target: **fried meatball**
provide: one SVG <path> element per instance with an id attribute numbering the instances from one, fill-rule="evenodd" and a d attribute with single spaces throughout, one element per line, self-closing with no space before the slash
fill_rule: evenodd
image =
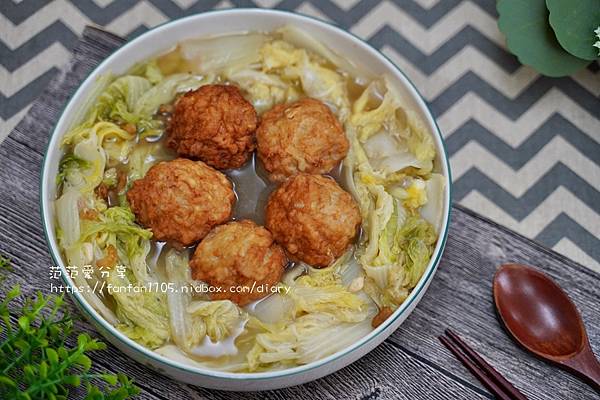
<path id="1" fill-rule="evenodd" d="M 319 100 L 308 98 L 304 98 L 293 103 L 277 105 L 263 115 L 257 131 L 257 145 L 258 155 L 272 181 L 280 182 L 291 176 L 301 172 L 316 174 L 321 174 L 329 171 L 347 155 L 349 144 L 341 125 L 329 108 Z"/>
<path id="2" fill-rule="evenodd" d="M 210 294 L 212 299 L 228 299 L 242 306 L 265 296 L 270 293 L 267 289 L 277 284 L 280 280 L 287 261 L 283 249 L 275 243 L 271 233 L 266 229 L 249 220 L 244 220 L 237 222 L 231 222 L 214 228 L 197 247 L 190 262 L 190 266 L 193 278 L 205 282 L 221 291 Z"/>
<path id="3" fill-rule="evenodd" d="M 202 160 L 212 167 L 219 169 L 237 168 L 243 165 L 248 159 L 255 147 L 255 140 L 254 135 L 258 121 L 256 112 L 252 105 L 244 99 L 240 91 L 237 87 L 229 85 L 205 85 L 196 90 L 190 91 L 185 94 L 176 101 L 172 115 L 167 127 L 167 146 L 171 147 L 182 157 Z"/>
<path id="4" fill-rule="evenodd" d="M 287 179 L 269 198 L 266 210 L 266 226 L 272 233 L 276 241 L 284 247 L 292 258 L 303 261 L 315 267 L 323 267 L 327 266 L 344 253 L 352 241 L 356 236 L 361 220 L 359 209 L 351 195 L 343 190 L 333 179 L 319 175 L 300 174 Z"/>
<path id="5" fill-rule="evenodd" d="M 213 227 L 226 221 L 230 218 L 235 200 L 232 184 L 225 175 L 202 162 L 179 158 L 171 161 L 163 161 L 150 168 L 144 178 L 135 181 L 127 194 L 127 198 L 138 222 L 151 229 L 156 240 L 167 241 L 179 246 L 188 246 L 201 240 Z"/>

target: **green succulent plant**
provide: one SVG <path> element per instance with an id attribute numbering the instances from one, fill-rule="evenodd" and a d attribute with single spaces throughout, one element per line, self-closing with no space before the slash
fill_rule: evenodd
<path id="1" fill-rule="evenodd" d="M 598 59 L 598 50 L 595 46 L 596 37 L 595 30 L 600 24 L 600 0 L 501 0 L 496 4 L 499 14 L 498 27 L 505 34 L 507 46 L 512 53 L 517 56 L 520 62 L 532 67 L 542 74 L 553 77 L 557 77 L 569 75 L 584 67 L 592 61 Z"/>

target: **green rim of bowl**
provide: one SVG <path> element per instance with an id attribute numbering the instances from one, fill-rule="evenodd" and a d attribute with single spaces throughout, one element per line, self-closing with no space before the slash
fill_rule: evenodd
<path id="1" fill-rule="evenodd" d="M 100 316 L 85 300 L 80 293 L 74 292 L 71 297 L 75 299 L 80 309 L 96 324 L 101 326 L 113 336 L 131 349 L 157 362 L 184 372 L 211 378 L 260 381 L 293 376 L 307 372 L 330 363 L 351 353 L 370 342 L 398 319 L 415 300 L 432 278 L 440 262 L 447 240 L 451 214 L 452 180 L 448 155 L 445 143 L 437 122 L 426 101 L 413 83 L 400 68 L 385 55 L 366 41 L 336 24 L 310 16 L 283 10 L 262 10 L 258 8 L 237 8 L 233 9 L 216 10 L 199 13 L 171 20 L 157 26 L 140 35 L 116 49 L 92 70 L 88 75 L 78 86 L 71 98 L 75 96 L 85 82 L 111 57 L 117 52 L 126 48 L 139 38 L 161 27 L 179 22 L 183 20 L 196 18 L 198 15 L 230 13 L 242 10 L 274 14 L 291 15 L 297 18 L 306 19 L 329 26 L 354 39 L 361 42 L 383 57 L 410 85 L 426 109 L 433 123 L 443 149 L 448 179 L 448 212 L 444 219 L 445 228 L 443 234 L 439 239 L 440 243 L 435 259 L 429 268 L 427 275 L 422 276 L 419 282 L 410 294 L 408 299 L 398 307 L 393 318 L 389 318 L 377 328 L 361 339 L 349 346 L 333 354 L 311 363 L 283 370 L 252 373 L 235 373 L 190 366 L 173 360 L 159 354 L 139 344 L 126 336 Z M 73 283 L 65 277 L 66 272 L 62 264 L 62 259 L 55 254 L 46 223 L 43 204 L 45 191 L 43 183 L 46 172 L 46 162 L 52 140 L 57 133 L 56 128 L 71 100 L 64 105 L 50 135 L 43 161 L 40 179 L 40 212 L 45 238 L 52 258 L 55 264 L 61 267 L 61 276 L 64 283 L 72 288 Z"/>

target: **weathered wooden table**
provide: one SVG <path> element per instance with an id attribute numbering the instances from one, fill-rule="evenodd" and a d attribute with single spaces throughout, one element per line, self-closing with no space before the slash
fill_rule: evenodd
<path id="1" fill-rule="evenodd" d="M 93 357 L 98 368 L 127 373 L 143 390 L 140 399 L 204 399 L 247 398 L 286 399 L 290 398 L 417 399 L 476 399 L 493 397 L 436 339 L 447 326 L 458 332 L 482 355 L 531 399 L 579 399 L 596 398 L 597 394 L 590 387 L 568 374 L 533 357 L 515 345 L 503 330 L 496 318 L 491 293 L 491 282 L 496 267 L 502 263 L 515 262 L 536 265 L 555 279 L 570 295 L 581 311 L 595 352 L 600 354 L 600 314 L 597 309 L 600 298 L 600 276 L 564 257 L 460 207 L 454 207 L 448 243 L 439 269 L 429 289 L 416 309 L 398 331 L 372 352 L 357 362 L 328 377 L 300 386 L 277 391 L 254 393 L 234 393 L 213 391 L 176 382 L 132 361 L 112 346 Z M 16 268 L 5 283 L 5 288 L 19 282 L 25 293 L 49 289 L 48 274 L 51 261 L 45 241 L 39 213 L 39 179 L 41 164 L 51 129 L 68 97 L 96 64 L 122 43 L 123 39 L 89 27 L 78 45 L 69 69 L 60 74 L 34 105 L 27 116 L 0 147 L 0 253 L 12 258 Z M 96 334 L 87 322 L 79 321 L 78 328 Z"/>

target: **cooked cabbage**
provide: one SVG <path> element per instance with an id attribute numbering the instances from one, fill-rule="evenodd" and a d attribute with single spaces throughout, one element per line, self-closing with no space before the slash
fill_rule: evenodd
<path id="1" fill-rule="evenodd" d="M 214 343 L 224 339 L 229 336 L 237 325 L 241 322 L 243 315 L 241 311 L 237 305 L 228 300 L 219 300 L 217 301 L 194 301 L 188 306 L 187 311 L 190 315 L 192 319 L 197 319 L 203 322 L 202 327 L 198 326 Z"/>
<path id="2" fill-rule="evenodd" d="M 428 201 L 420 208 L 420 215 L 434 226 L 435 231 L 439 233 L 441 227 L 443 214 L 443 203 L 445 183 L 445 179 L 441 174 L 433 173 L 430 179 L 426 181 L 425 195 Z"/>
<path id="3" fill-rule="evenodd" d="M 311 51 L 337 67 L 337 68 L 354 77 L 357 81 L 362 82 L 372 77 L 372 74 L 356 66 L 346 58 L 340 56 L 332 51 L 307 32 L 300 29 L 292 25 L 286 25 L 276 31 L 282 35 L 283 40 L 297 47 Z"/>
<path id="4" fill-rule="evenodd" d="M 203 74 L 214 72 L 219 72 L 227 68 L 232 69 L 238 69 L 260 61 L 260 50 L 262 46 L 267 40 L 267 36 L 259 33 L 253 34 L 246 34 L 219 36 L 210 38 L 187 40 L 180 44 L 182 56 L 192 65 L 196 67 L 196 72 Z"/>
<path id="5" fill-rule="evenodd" d="M 150 143 L 145 143 L 140 146 L 136 146 L 131 153 L 129 157 L 127 166 L 128 168 L 127 178 L 129 183 L 144 177 L 147 172 L 152 166 L 161 161 L 169 160 L 173 158 L 172 154 L 161 143 L 155 142 Z"/>
<path id="6" fill-rule="evenodd" d="M 297 279 L 294 285 L 290 288 L 289 295 L 295 302 L 295 309 L 296 315 L 301 315 L 304 313 L 326 313 L 330 314 L 341 321 L 350 322 L 359 322 L 366 318 L 368 304 L 360 297 L 343 286 L 339 277 L 330 277 L 318 279 L 309 275 L 305 275 Z"/>
<path id="7" fill-rule="evenodd" d="M 406 188 L 397 190 L 394 194 L 398 198 L 402 199 L 404 205 L 407 209 L 414 210 L 419 208 L 425 205 L 428 201 L 427 192 L 426 188 L 428 183 L 424 180 L 419 178 L 415 178 L 413 179 L 407 179 Z"/>
<path id="8" fill-rule="evenodd" d="M 106 163 L 106 156 L 104 151 L 98 144 L 97 138 L 95 134 L 91 134 L 89 138 L 82 140 L 76 144 L 73 150 L 73 155 L 79 159 L 85 161 L 85 167 L 80 169 L 80 176 L 82 179 L 75 182 L 67 179 L 67 184 L 82 192 L 91 192 L 95 187 L 101 183 L 103 176 Z"/>
<path id="9" fill-rule="evenodd" d="M 312 362 L 332 354 L 354 343 L 372 330 L 370 318 L 358 323 L 342 322 L 329 313 L 311 313 L 297 318 L 294 322 L 283 328 L 271 327 L 269 331 L 257 334 L 254 346 L 247 354 L 248 370 L 253 371 L 260 370 L 276 364 L 286 365 L 295 364 L 304 364 Z"/>
<path id="10" fill-rule="evenodd" d="M 261 114 L 275 105 L 281 103 L 288 103 L 299 99 L 299 94 L 293 85 L 284 81 L 276 75 L 267 73 L 253 69 L 242 69 L 236 70 L 226 75 L 227 79 L 235 83 L 247 93 L 248 100 L 252 103 L 257 112 Z"/>
<path id="11" fill-rule="evenodd" d="M 298 78 L 305 93 L 309 96 L 320 100 L 327 104 L 337 116 L 342 123 L 348 118 L 349 108 L 346 79 L 338 73 L 328 68 L 323 67 L 316 62 L 310 61 L 308 55 L 304 53 L 302 60 L 299 64 L 291 65 L 285 68 L 284 74 L 289 77 Z"/>
<path id="12" fill-rule="evenodd" d="M 366 275 L 375 283 L 376 287 L 370 287 L 370 293 L 374 301 L 380 305 L 391 306 L 395 307 L 407 297 L 411 289 L 414 288 L 423 274 L 433 252 L 437 238 L 437 234 L 431 224 L 418 216 L 408 216 L 401 225 L 392 218 L 389 222 L 380 238 L 377 257 L 370 263 L 363 264 Z"/>
<path id="13" fill-rule="evenodd" d="M 137 236 L 142 239 L 149 240 L 152 236 L 152 231 L 140 227 L 134 223 L 135 217 L 131 210 L 127 208 L 118 206 L 108 208 L 104 213 L 99 215 L 99 220 L 94 221 L 84 220 L 82 226 L 81 233 L 79 241 L 82 242 L 95 237 L 95 235 L 120 235 L 119 238 L 126 242 L 130 236 Z"/>
<path id="14" fill-rule="evenodd" d="M 406 117 L 406 126 L 404 130 L 400 130 L 398 134 L 401 138 L 405 139 L 408 147 L 409 151 L 415 155 L 419 161 L 423 162 L 432 163 L 436 153 L 432 135 L 427 130 L 420 119 L 413 110 L 404 110 Z"/>
<path id="15" fill-rule="evenodd" d="M 172 344 L 168 344 L 154 350 L 155 352 L 163 356 L 180 363 L 194 367 L 201 368 L 206 368 L 226 372 L 240 372 L 248 369 L 245 359 L 238 360 L 239 357 L 232 359 L 228 358 L 227 362 L 222 362 L 222 357 L 214 360 L 208 360 L 200 361 L 190 357 L 190 355 L 185 353 L 178 347 Z"/>
<path id="16" fill-rule="evenodd" d="M 431 171 L 435 154 L 435 149 L 433 140 L 416 114 L 401 107 L 401 100 L 398 94 L 389 89 L 390 85 L 384 81 L 373 81 L 355 102 L 352 107 L 352 112 L 349 122 L 356 131 L 357 136 L 368 156 L 372 167 L 386 175 L 401 171 L 409 167 L 413 167 L 420 170 L 422 175 Z M 378 103 L 374 108 L 372 103 Z"/>
<path id="17" fill-rule="evenodd" d="M 171 102 L 177 93 L 184 92 L 195 89 L 204 84 L 211 83 L 213 78 L 208 76 L 206 77 L 199 77 L 183 73 L 169 76 L 151 88 L 147 89 L 134 103 L 132 109 L 135 114 L 141 119 L 149 120 L 157 110 L 160 105 Z"/>
<path id="18" fill-rule="evenodd" d="M 136 124 L 140 121 L 141 117 L 132 111 L 141 97 L 152 87 L 152 83 L 147 79 L 139 76 L 127 75 L 117 79 L 109 85 L 105 91 L 100 96 L 96 104 L 97 117 L 104 120 L 110 119 L 120 121 Z"/>
<path id="19" fill-rule="evenodd" d="M 366 210 L 366 218 L 363 219 L 363 224 L 366 229 L 366 247 L 364 244 L 359 250 L 360 258 L 362 265 L 370 264 L 377 256 L 379 252 L 379 240 L 381 235 L 384 231 L 394 212 L 394 207 L 395 203 L 393 197 L 385 191 L 384 187 L 380 185 L 364 185 L 360 184 L 357 186 L 366 188 L 367 193 L 362 196 L 372 199 L 372 203 L 369 203 L 370 207 Z M 398 207 L 395 211 L 399 212 Z"/>
<path id="20" fill-rule="evenodd" d="M 82 288 L 84 296 L 107 320 L 114 324 L 118 324 L 127 335 L 152 348 L 159 346 L 169 337 L 168 329 L 165 325 L 166 315 L 164 296 L 157 292 L 133 290 L 133 286 L 150 282 L 146 261 L 146 257 L 150 249 L 151 232 L 135 225 L 133 215 L 129 209 L 118 207 L 112 207 L 100 212 L 103 207 L 93 209 L 96 215 L 95 219 L 81 219 L 79 215 L 82 208 L 95 203 L 88 200 L 75 190 L 69 189 L 56 201 L 58 223 L 61 230 L 60 241 L 66 253 L 68 263 L 78 269 L 73 278 L 77 286 Z M 81 269 L 97 260 L 109 246 L 117 249 L 119 260 L 129 265 L 122 277 L 113 270 L 103 277 L 106 283 L 120 289 L 110 293 L 117 304 L 115 313 L 108 309 L 86 280 Z M 99 281 L 97 270 L 90 277 L 95 283 Z M 98 249 L 97 255 L 94 248 Z M 98 288 L 103 286 L 93 285 Z"/>
<path id="21" fill-rule="evenodd" d="M 96 291 L 94 291 L 95 284 L 90 285 L 80 269 L 77 273 L 73 274 L 72 277 L 75 286 L 80 289 L 80 292 L 87 302 L 96 310 L 100 313 L 100 315 L 113 325 L 117 325 L 119 321 L 114 312 L 105 304 Z M 65 254 L 69 265 L 79 267 L 90 264 L 93 260 L 92 255 L 92 244 L 87 242 L 79 246 L 75 246 L 65 249 Z M 94 282 L 98 282 L 93 275 Z"/>
<path id="22" fill-rule="evenodd" d="M 170 337 L 169 318 L 166 297 L 165 293 L 155 289 L 144 289 L 152 286 L 144 286 L 127 274 L 122 277 L 113 270 L 105 279 L 108 285 L 108 294 L 112 295 L 116 305 L 116 314 L 119 320 L 118 329 L 134 340 L 152 349 L 159 347 L 165 343 Z M 130 289 L 137 285 L 141 290 Z"/>
<path id="23" fill-rule="evenodd" d="M 294 46 L 287 42 L 280 40 L 275 41 L 264 44 L 260 50 L 260 54 L 262 58 L 262 68 L 266 71 L 271 71 L 293 65 L 300 64 L 304 58 L 305 52 L 301 49 Z"/>
<path id="24" fill-rule="evenodd" d="M 80 234 L 79 202 L 81 195 L 77 190 L 67 190 L 55 201 L 55 209 L 58 225 L 61 231 L 60 238 L 60 245 L 64 248 L 70 248 L 73 244 L 79 240 Z"/>
<path id="25" fill-rule="evenodd" d="M 192 298 L 191 292 L 187 288 L 187 284 L 190 279 L 189 256 L 187 251 L 179 252 L 172 249 L 167 252 L 165 259 L 165 269 L 167 278 L 175 287 L 167 292 L 167 300 L 171 332 L 173 341 L 184 351 L 191 352 L 193 348 L 201 343 L 205 335 L 205 327 L 202 321 L 192 320 L 188 313 L 188 307 Z"/>
<path id="26" fill-rule="evenodd" d="M 409 275 L 408 286 L 411 288 L 415 286 L 422 275 L 431 257 L 435 243 L 437 239 L 437 235 L 432 225 L 428 222 L 418 216 L 410 216 L 402 226 L 396 233 L 396 238 L 399 247 L 404 255 L 405 261 L 404 265 Z"/>
<path id="27" fill-rule="evenodd" d="M 160 82 L 164 79 L 164 75 L 158 66 L 156 60 L 154 60 L 142 65 L 141 66 L 141 74 L 147 78 L 152 84 L 156 84 Z"/>
<path id="28" fill-rule="evenodd" d="M 382 131 L 373 135 L 366 140 L 364 144 L 364 149 L 373 168 L 387 176 L 397 172 L 405 170 L 406 168 L 413 167 L 418 169 L 427 170 L 431 169 L 431 164 L 420 160 L 404 146 L 400 143 L 396 137 L 385 131 Z"/>
<path id="29" fill-rule="evenodd" d="M 441 218 L 443 191 L 439 188 L 441 175 L 431 173 L 435 151 L 433 140 L 415 113 L 403 109 L 401 97 L 391 88 L 386 80 L 371 82 L 353 105 L 351 115 L 346 125 L 352 147 L 345 164 L 345 173 L 353 193 L 358 200 L 363 218 L 364 235 L 357 252 L 367 278 L 363 283 L 365 290 L 378 305 L 394 308 L 403 302 L 422 275 L 428 263 L 437 239 L 437 227 L 428 222 Z M 429 195 L 435 200 L 430 202 Z"/>
<path id="30" fill-rule="evenodd" d="M 400 106 L 391 91 L 386 91 L 382 99 L 379 97 L 382 83 L 379 81 L 374 81 L 364 90 L 360 97 L 356 100 L 352 106 L 352 113 L 349 122 L 357 128 L 358 137 L 361 142 L 365 142 L 370 136 L 383 130 L 387 124 L 391 124 L 396 115 L 395 112 Z M 371 105 L 375 102 L 379 102 L 378 106 L 374 108 Z"/>
<path id="31" fill-rule="evenodd" d="M 273 324 L 279 322 L 292 320 L 295 313 L 295 301 L 289 296 L 283 294 L 275 293 L 259 301 L 254 305 L 248 308 L 249 313 L 263 322 Z"/>
<path id="32" fill-rule="evenodd" d="M 191 277 L 188 252 L 171 249 L 167 252 L 165 266 L 168 281 L 176 286 L 167 292 L 167 297 L 171 330 L 175 343 L 182 349 L 191 354 L 195 354 L 199 352 L 198 346 L 202 345 L 206 337 L 215 342 L 219 342 L 230 336 L 242 321 L 245 316 L 237 305 L 228 300 L 218 301 L 205 301 L 193 300 L 193 292 L 190 287 Z"/>
<path id="33" fill-rule="evenodd" d="M 96 243 L 107 246 L 111 245 L 117 248 L 120 260 L 125 262 L 126 269 L 121 273 L 113 270 L 104 276 L 107 285 L 107 291 L 113 298 L 116 304 L 116 314 L 119 320 L 118 328 L 132 339 L 150 348 L 160 347 L 170 336 L 168 313 L 165 293 L 149 283 L 157 282 L 153 275 L 148 269 L 146 258 L 150 249 L 149 240 L 152 235 L 150 231 L 141 228 L 134 224 L 134 217 L 129 209 L 121 207 L 111 207 L 101 214 L 100 221 L 85 221 L 80 240 L 84 240 L 96 238 Z"/>
<path id="34" fill-rule="evenodd" d="M 320 100 L 327 104 L 337 116 L 340 121 L 344 122 L 348 117 L 350 106 L 348 99 L 347 82 L 345 77 L 332 69 L 322 66 L 318 60 L 312 60 L 306 50 L 297 48 L 283 41 L 274 41 L 263 46 L 261 50 L 264 72 L 273 73 L 279 72 L 285 80 L 298 80 L 302 88 L 307 95 Z"/>

